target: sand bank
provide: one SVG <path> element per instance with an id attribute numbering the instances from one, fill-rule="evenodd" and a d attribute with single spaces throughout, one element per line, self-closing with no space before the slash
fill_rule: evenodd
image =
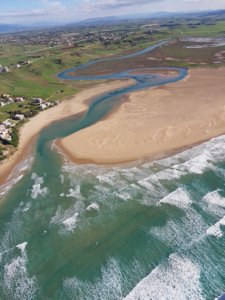
<path id="1" fill-rule="evenodd" d="M 0 163 L 0 184 L 4 184 L 14 168 L 19 162 L 23 160 L 25 155 L 26 155 L 32 150 L 32 146 L 36 138 L 35 138 L 42 129 L 47 126 L 53 122 L 85 111 L 87 109 L 88 103 L 92 98 L 101 94 L 133 84 L 135 82 L 132 80 L 117 80 L 113 81 L 100 84 L 94 87 L 89 88 L 83 91 L 67 100 L 64 101 L 55 107 L 42 112 L 28 121 L 21 129 L 20 134 L 20 142 L 17 151 L 8 159 Z"/>
<path id="2" fill-rule="evenodd" d="M 164 86 L 135 92 L 129 95 L 129 101 L 124 102 L 117 111 L 110 115 L 105 119 L 90 127 L 82 130 L 65 138 L 60 140 L 58 144 L 70 158 L 77 162 L 93 162 L 101 164 L 113 164 L 147 158 L 157 158 L 165 156 L 169 154 L 225 133 L 225 86 L 224 82 L 225 74 L 225 68 L 215 69 L 207 69 L 194 69 L 190 70 L 190 75 L 182 81 Z"/>

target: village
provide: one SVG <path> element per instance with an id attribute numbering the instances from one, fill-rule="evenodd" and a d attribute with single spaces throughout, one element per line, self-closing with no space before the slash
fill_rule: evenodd
<path id="1" fill-rule="evenodd" d="M 25 108 L 24 113 L 16 110 L 9 111 L 11 117 L 7 119 L 0 123 L 0 150 L 1 150 L 3 145 L 11 145 L 16 146 L 13 142 L 13 136 L 17 131 L 16 129 L 28 119 L 33 116 L 37 114 L 38 112 L 54 106 L 58 104 L 58 101 L 53 101 L 49 102 L 44 100 L 41 98 L 33 98 L 30 100 L 28 100 L 23 97 L 19 97 L 11 96 L 7 94 L 2 94 L 0 97 L 0 107 L 4 107 L 11 104 L 18 104 L 18 107 Z M 4 152 L 0 151 L 0 158 L 2 154 L 7 155 L 7 146 Z"/>
<path id="2" fill-rule="evenodd" d="M 80 31 L 76 28 L 72 27 L 72 28 L 63 27 L 58 29 L 50 30 L 52 29 L 46 30 L 26 31 L 18 33 L 14 33 L 4 34 L 0 35 L 0 43 L 6 43 L 18 45 L 33 45 L 52 46 L 75 45 L 85 43 L 92 43 L 96 42 L 105 43 L 105 42 L 112 43 L 118 42 L 135 35 L 135 33 L 131 30 L 125 29 L 116 31 L 108 29 L 100 31 L 98 30 L 92 30 Z"/>

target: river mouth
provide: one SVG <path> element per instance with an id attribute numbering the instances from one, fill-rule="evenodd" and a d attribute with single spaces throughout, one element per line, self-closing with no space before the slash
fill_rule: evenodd
<path id="1" fill-rule="evenodd" d="M 224 240 L 224 218 L 225 213 L 224 198 L 224 137 L 221 137 L 175 156 L 150 163 L 137 163 L 127 166 L 101 168 L 97 166 L 62 164 L 60 157 L 51 147 L 52 141 L 89 126 L 103 118 L 120 102 L 120 97 L 135 90 L 177 81 L 185 77 L 188 73 L 187 69 L 167 68 L 177 73 L 170 78 L 156 74 L 136 74 L 124 72 L 115 78 L 131 78 L 136 80 L 136 84 L 98 97 L 91 103 L 87 112 L 77 118 L 66 119 L 51 125 L 42 131 L 36 145 L 33 164 L 24 177 L 9 191 L 0 211 L 0 298 L 5 299 L 105 299 L 109 300 L 126 299 L 162 299 L 166 294 L 171 299 L 212 299 L 222 294 L 224 287 L 224 264 L 222 260 Z M 64 79 L 81 80 L 68 78 L 70 71 L 63 72 Z"/>

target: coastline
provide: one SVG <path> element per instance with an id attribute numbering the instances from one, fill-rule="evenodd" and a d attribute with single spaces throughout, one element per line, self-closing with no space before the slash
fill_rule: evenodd
<path id="1" fill-rule="evenodd" d="M 117 110 L 110 114 L 103 120 L 89 127 L 57 141 L 57 145 L 68 158 L 76 163 L 91 163 L 105 165 L 126 163 L 137 160 L 154 159 L 161 158 L 194 146 L 198 144 L 225 133 L 225 88 L 224 84 L 225 68 L 212 69 L 201 68 L 190 70 L 189 75 L 184 80 L 159 87 L 152 88 L 134 92 L 129 95 L 129 100 L 123 103 Z"/>
<path id="2" fill-rule="evenodd" d="M 32 151 L 33 147 L 38 135 L 43 128 L 47 126 L 56 121 L 64 119 L 68 117 L 82 113 L 86 111 L 91 100 L 96 97 L 107 92 L 126 87 L 134 83 L 134 81 L 130 79 L 123 80 L 112 80 L 107 82 L 101 83 L 86 89 L 68 99 L 63 101 L 58 105 L 54 107 L 44 111 L 40 112 L 39 114 L 32 118 L 20 128 L 20 139 L 18 147 L 15 152 L 8 158 L 0 163 L 0 185 L 5 184 L 8 180 L 15 167 Z"/>

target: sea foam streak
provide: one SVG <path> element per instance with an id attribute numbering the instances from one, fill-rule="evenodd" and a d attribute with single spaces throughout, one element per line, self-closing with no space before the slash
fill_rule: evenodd
<path id="1" fill-rule="evenodd" d="M 210 192 L 205 195 L 202 200 L 202 204 L 205 211 L 216 216 L 221 217 L 224 215 L 225 209 L 225 198 L 224 198 L 219 194 L 219 190 L 215 190 L 215 191 Z"/>
<path id="2" fill-rule="evenodd" d="M 3 285 L 3 289 L 5 293 L 8 297 L 8 299 L 22 300 L 28 300 L 33 299 L 36 294 L 38 290 L 36 281 L 35 277 L 30 277 L 27 270 L 26 266 L 28 261 L 26 252 L 25 251 L 26 243 L 16 246 L 21 249 L 21 256 L 17 257 L 13 259 L 8 263 L 4 266 Z"/>
<path id="3" fill-rule="evenodd" d="M 24 172 L 29 169 L 33 160 L 33 157 L 30 155 L 23 161 L 16 166 L 13 171 L 7 179 L 7 181 L 5 184 L 1 185 L 0 186 L 0 198 L 6 195 L 14 185 L 22 179 L 24 175 Z"/>
<path id="4" fill-rule="evenodd" d="M 222 237 L 223 235 L 223 233 L 221 229 L 221 226 L 225 226 L 225 216 L 215 224 L 207 229 L 206 234 L 209 235 L 214 236 L 218 238 Z"/>
<path id="5" fill-rule="evenodd" d="M 77 221 L 77 219 L 79 215 L 78 213 L 75 213 L 72 217 L 68 218 L 62 222 L 68 231 L 73 231 L 75 229 Z"/>
<path id="6" fill-rule="evenodd" d="M 160 204 L 167 204 L 179 207 L 180 208 L 186 208 L 192 204 L 192 202 L 187 192 L 187 191 L 182 188 L 178 188 L 178 189 L 168 195 L 159 201 Z"/>
<path id="7" fill-rule="evenodd" d="M 34 182 L 34 183 L 31 190 L 31 197 L 32 199 L 36 199 L 40 196 L 45 196 L 48 192 L 48 188 L 46 187 L 42 187 L 44 181 L 43 177 L 39 177 L 36 173 L 32 173 L 31 178 Z"/>
<path id="8" fill-rule="evenodd" d="M 217 191 L 213 191 L 206 194 L 203 198 L 203 200 L 207 202 L 208 204 L 215 205 L 222 207 L 225 207 L 225 198 L 221 197 L 219 193 L 219 190 L 215 190 Z"/>
<path id="9" fill-rule="evenodd" d="M 98 211 L 99 209 L 99 205 L 97 203 L 93 203 L 87 207 L 86 210 L 87 211 Z"/>
<path id="10" fill-rule="evenodd" d="M 22 255 L 25 251 L 27 244 L 27 242 L 23 242 L 25 243 L 18 244 L 16 247 L 21 250 Z"/>
<path id="11" fill-rule="evenodd" d="M 153 237 L 161 241 L 168 247 L 172 247 L 178 249 L 189 250 L 194 245 L 200 241 L 205 238 L 205 233 L 208 227 L 201 215 L 196 212 L 191 208 L 185 210 L 185 214 L 179 218 L 173 219 L 168 220 L 164 226 L 150 227 L 149 234 L 155 236 Z"/>
<path id="12" fill-rule="evenodd" d="M 176 299 L 203 300 L 200 284 L 200 269 L 197 264 L 194 263 L 187 258 L 183 258 L 176 254 L 171 254 L 167 262 L 157 267 L 147 276 L 138 283 L 134 288 L 123 300 L 148 300 L 152 299 L 157 300 L 172 300 Z"/>

